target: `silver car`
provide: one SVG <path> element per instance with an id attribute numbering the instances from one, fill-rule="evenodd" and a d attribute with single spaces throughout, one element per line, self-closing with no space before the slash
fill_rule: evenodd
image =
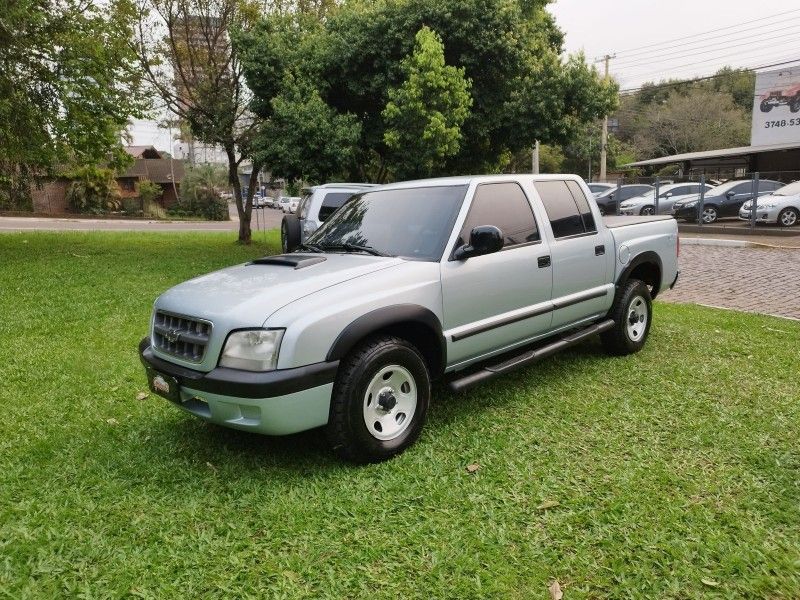
<path id="1" fill-rule="evenodd" d="M 252 432 L 281 435 L 324 426 L 330 445 L 340 456 L 358 462 L 378 462 L 403 451 L 421 435 L 435 379 L 444 379 L 455 392 L 524 367 L 599 334 L 608 353 L 620 356 L 637 352 L 645 345 L 653 319 L 651 299 L 677 281 L 677 223 L 670 217 L 601 217 L 585 183 L 575 175 L 504 175 L 444 178 L 392 184 L 357 194 L 327 219 L 298 252 L 269 256 L 198 277 L 167 290 L 155 302 L 149 335 L 138 346 L 151 389 L 185 411 L 210 422 Z"/>
<path id="2" fill-rule="evenodd" d="M 658 200 L 658 214 L 670 214 L 674 203 L 691 196 L 700 194 L 700 183 L 675 183 L 660 186 Z M 627 215 L 656 215 L 655 189 L 650 192 L 624 201 L 620 205 L 620 214 Z M 706 191 L 711 190 L 712 186 L 705 184 Z"/>
<path id="3" fill-rule="evenodd" d="M 780 188 L 769 195 L 763 196 L 758 199 L 756 221 L 763 223 L 776 223 L 781 226 L 788 227 L 796 226 L 800 221 L 800 180 Z M 747 200 L 739 211 L 739 219 L 750 221 L 752 217 L 752 200 Z"/>

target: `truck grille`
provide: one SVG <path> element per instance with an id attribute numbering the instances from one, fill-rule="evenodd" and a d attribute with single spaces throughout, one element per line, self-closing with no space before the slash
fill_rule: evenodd
<path id="1" fill-rule="evenodd" d="M 202 362 L 211 333 L 212 325 L 209 321 L 194 319 L 182 316 L 170 314 L 162 311 L 156 311 L 154 319 L 152 342 L 154 347 L 163 352 L 190 362 Z"/>

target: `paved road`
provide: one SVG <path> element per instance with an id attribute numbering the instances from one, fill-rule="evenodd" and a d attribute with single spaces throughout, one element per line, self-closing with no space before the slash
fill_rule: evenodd
<path id="1" fill-rule="evenodd" d="M 677 287 L 659 297 L 666 301 L 696 303 L 733 309 L 800 319 L 800 250 L 782 249 L 741 248 L 683 245 L 681 249 L 681 274 Z"/>
<path id="2" fill-rule="evenodd" d="M 22 217 L 0 217 L 0 232 L 7 232 L 36 230 L 57 231 L 67 230 L 86 231 L 238 231 L 239 225 L 235 210 L 232 210 L 232 221 L 209 222 L 203 221 L 155 221 L 112 219 L 85 219 Z M 254 211 L 251 224 L 254 230 L 270 229 L 279 227 L 282 216 L 280 211 L 272 209 L 260 209 Z"/>

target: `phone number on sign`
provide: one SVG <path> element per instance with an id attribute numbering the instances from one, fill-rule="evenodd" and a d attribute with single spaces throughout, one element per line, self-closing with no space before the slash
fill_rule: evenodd
<path id="1" fill-rule="evenodd" d="M 800 126 L 800 118 L 794 118 L 790 119 L 785 119 L 777 121 L 767 121 L 765 124 L 765 128 L 771 128 L 793 126 Z"/>

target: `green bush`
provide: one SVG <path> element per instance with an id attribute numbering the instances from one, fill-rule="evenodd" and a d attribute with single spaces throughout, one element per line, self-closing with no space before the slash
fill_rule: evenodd
<path id="1" fill-rule="evenodd" d="M 101 214 L 108 210 L 117 210 L 121 206 L 119 189 L 113 170 L 93 165 L 87 165 L 76 169 L 66 176 L 72 180 L 67 191 L 67 200 L 70 207 L 78 213 Z"/>
<path id="2" fill-rule="evenodd" d="M 141 213 L 143 206 L 142 201 L 140 197 L 126 197 L 122 199 L 122 209 L 125 213 L 133 215 Z"/>

